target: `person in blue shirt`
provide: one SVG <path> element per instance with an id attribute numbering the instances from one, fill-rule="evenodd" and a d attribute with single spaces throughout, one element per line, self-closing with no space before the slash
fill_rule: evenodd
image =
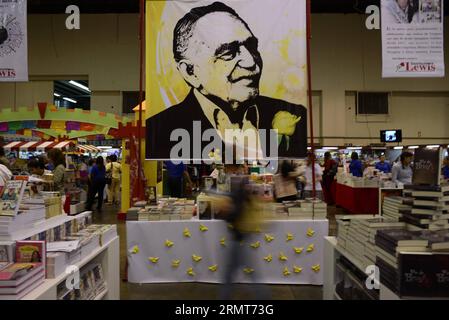
<path id="1" fill-rule="evenodd" d="M 97 208 L 98 212 L 101 212 L 104 198 L 104 191 L 106 182 L 105 180 L 106 168 L 105 170 L 104 160 L 102 156 L 97 157 L 94 165 L 93 165 L 89 175 L 90 184 L 87 204 L 86 205 L 86 210 L 90 212 L 95 199 L 96 194 L 98 193 L 98 201 Z"/>
<path id="2" fill-rule="evenodd" d="M 376 169 L 384 173 L 390 173 L 391 171 L 391 167 L 390 163 L 386 162 L 385 155 L 381 155 L 379 159 L 379 162 L 376 163 L 375 168 Z"/>
<path id="3" fill-rule="evenodd" d="M 168 176 L 168 183 L 169 195 L 172 197 L 182 198 L 183 194 L 183 186 L 184 178 L 186 179 L 188 184 L 192 185 L 189 174 L 188 174 L 186 165 L 181 162 L 178 164 L 176 164 L 171 161 L 165 161 L 165 165 L 167 170 Z"/>
<path id="4" fill-rule="evenodd" d="M 362 177 L 363 175 L 363 170 L 364 170 L 362 162 L 360 161 L 357 153 L 355 152 L 354 151 L 351 155 L 351 162 L 349 166 L 349 170 L 352 175 L 356 177 Z"/>
<path id="5" fill-rule="evenodd" d="M 447 156 L 444 160 L 443 173 L 444 179 L 449 179 L 449 156 Z"/>

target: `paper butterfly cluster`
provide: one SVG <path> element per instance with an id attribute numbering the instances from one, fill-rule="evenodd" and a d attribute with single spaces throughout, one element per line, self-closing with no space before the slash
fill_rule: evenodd
<path id="1" fill-rule="evenodd" d="M 301 254 L 303 250 L 303 247 L 293 247 L 294 252 L 297 254 Z"/>
<path id="2" fill-rule="evenodd" d="M 307 236 L 310 237 L 314 237 L 312 236 L 316 233 L 315 232 L 313 229 L 309 228 L 307 230 Z"/>
<path id="3" fill-rule="evenodd" d="M 189 229 L 187 228 L 185 228 L 183 232 L 184 237 L 191 237 L 191 234 Z"/>
<path id="4" fill-rule="evenodd" d="M 298 266 L 294 265 L 293 267 L 294 273 L 301 273 L 302 272 L 302 268 Z"/>
<path id="5" fill-rule="evenodd" d="M 192 267 L 191 267 L 187 269 L 186 273 L 190 276 L 195 276 L 195 274 Z"/>
<path id="6" fill-rule="evenodd" d="M 316 273 L 320 271 L 320 265 L 318 264 L 314 265 L 310 268 L 315 272 L 316 272 Z"/>
<path id="7" fill-rule="evenodd" d="M 248 268 L 244 268 L 243 270 L 246 274 L 250 274 L 254 272 L 254 269 L 250 268 L 246 267 Z"/>
<path id="8" fill-rule="evenodd" d="M 253 248 L 259 248 L 260 246 L 260 241 L 258 241 L 249 245 Z"/>
<path id="9" fill-rule="evenodd" d="M 152 262 L 154 264 L 155 264 L 159 261 L 159 257 L 149 257 L 148 260 Z"/>
<path id="10" fill-rule="evenodd" d="M 272 260 L 273 259 L 271 254 L 269 254 L 269 255 L 264 257 L 264 260 L 268 262 L 271 262 Z"/>
<path id="11" fill-rule="evenodd" d="M 218 265 L 214 264 L 216 265 L 209 266 L 208 269 L 212 272 L 216 272 L 218 268 Z"/>
<path id="12" fill-rule="evenodd" d="M 136 245 L 132 247 L 131 252 L 133 254 L 135 254 L 139 253 L 139 247 Z"/>
<path id="13" fill-rule="evenodd" d="M 282 261 L 287 261 L 288 259 L 288 257 L 282 252 L 280 252 L 279 256 L 279 260 Z"/>

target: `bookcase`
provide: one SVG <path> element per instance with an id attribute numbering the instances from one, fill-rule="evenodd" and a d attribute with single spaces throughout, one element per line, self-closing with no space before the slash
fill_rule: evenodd
<path id="1" fill-rule="evenodd" d="M 324 237 L 324 245 L 323 282 L 323 300 L 344 300 L 337 292 L 336 288 L 338 280 L 338 275 L 337 277 L 338 269 L 337 260 L 342 256 L 350 262 L 354 268 L 355 268 L 361 273 L 366 274 L 364 264 L 345 250 L 337 246 L 337 238 L 332 236 Z M 384 285 L 380 282 L 379 289 L 378 300 L 420 300 L 431 299 L 433 298 L 417 297 L 401 297 Z M 441 299 L 447 300 L 446 298 L 436 298 Z M 363 282 L 361 286 L 365 285 Z"/>
<path id="2" fill-rule="evenodd" d="M 83 267 L 91 263 L 100 264 L 103 271 L 104 280 L 106 285 L 104 290 L 95 296 L 95 300 L 117 300 L 120 298 L 119 277 L 119 237 L 115 236 L 107 242 L 96 248 L 83 257 L 83 258 L 72 265 L 81 271 Z M 45 231 L 49 230 L 72 220 L 78 219 L 82 219 L 92 214 L 89 210 L 75 216 L 61 215 L 48 219 L 30 228 L 21 230 L 6 237 L 1 238 L 0 240 L 11 241 L 23 240 Z M 57 300 L 57 286 L 66 281 L 69 276 L 73 276 L 69 273 L 63 273 L 53 279 L 45 279 L 43 283 L 22 298 L 24 300 Z"/>
<path id="3" fill-rule="evenodd" d="M 91 254 L 74 265 L 79 269 L 92 262 L 96 262 L 102 265 L 106 285 L 106 289 L 95 297 L 95 300 L 119 300 L 120 296 L 119 279 L 119 239 L 118 236 L 107 243 L 93 251 Z M 57 288 L 60 283 L 64 282 L 68 278 L 69 274 L 63 274 L 54 279 L 46 279 L 44 283 L 28 294 L 22 300 L 57 300 Z"/>

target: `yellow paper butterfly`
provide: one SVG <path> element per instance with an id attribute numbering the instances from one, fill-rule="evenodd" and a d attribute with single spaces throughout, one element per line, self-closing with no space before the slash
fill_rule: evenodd
<path id="1" fill-rule="evenodd" d="M 184 237 L 191 237 L 191 234 L 189 229 L 187 228 L 185 228 L 183 232 Z"/>
<path id="2" fill-rule="evenodd" d="M 253 248 L 259 248 L 260 246 L 260 241 L 258 241 L 249 245 Z"/>
<path id="3" fill-rule="evenodd" d="M 288 268 L 289 267 L 285 267 L 283 271 L 283 275 L 285 276 L 289 276 L 291 273 Z"/>
<path id="4" fill-rule="evenodd" d="M 294 273 L 301 273 L 302 272 L 302 268 L 298 266 L 294 265 L 293 267 Z"/>
<path id="5" fill-rule="evenodd" d="M 172 260 L 172 267 L 175 268 L 179 267 L 181 261 L 179 260 Z"/>
<path id="6" fill-rule="evenodd" d="M 158 262 L 159 258 L 160 257 L 149 257 L 148 260 L 155 264 L 156 263 Z"/>
<path id="7" fill-rule="evenodd" d="M 293 234 L 291 233 L 287 233 L 286 238 L 286 240 L 287 242 L 293 240 L 294 238 Z"/>
<path id="8" fill-rule="evenodd" d="M 275 239 L 274 236 L 273 236 L 269 234 L 265 234 L 265 240 L 268 242 L 270 242 L 274 240 Z"/>
<path id="9" fill-rule="evenodd" d="M 195 274 L 192 267 L 191 267 L 187 269 L 186 273 L 190 276 L 195 276 Z"/>
<path id="10" fill-rule="evenodd" d="M 194 254 L 192 256 L 193 261 L 198 262 L 200 262 L 202 259 L 202 257 Z"/>
<path id="11" fill-rule="evenodd" d="M 227 224 L 227 227 L 230 229 L 234 229 L 234 226 L 231 224 Z"/>
<path id="12" fill-rule="evenodd" d="M 138 246 L 136 245 L 131 249 L 131 253 L 134 254 L 140 253 L 139 252 L 140 250 Z"/>
<path id="13" fill-rule="evenodd" d="M 298 254 L 302 253 L 303 249 L 303 247 L 293 247 L 294 252 L 297 254 Z"/>
<path id="14" fill-rule="evenodd" d="M 244 268 L 243 271 L 248 274 L 250 274 L 254 272 L 254 269 L 250 268 Z"/>
<path id="15" fill-rule="evenodd" d="M 216 265 L 209 266 L 208 269 L 212 272 L 216 272 L 218 268 L 218 265 L 214 264 Z"/>
<path id="16" fill-rule="evenodd" d="M 169 248 L 173 246 L 174 244 L 174 242 L 169 240 L 166 240 L 165 242 L 165 246 Z"/>
<path id="17" fill-rule="evenodd" d="M 271 262 L 272 260 L 273 259 L 271 254 L 267 255 L 269 256 L 264 257 L 264 260 L 268 262 Z"/>
<path id="18" fill-rule="evenodd" d="M 308 252 L 312 252 L 314 249 L 314 244 L 310 244 L 307 248 L 306 252 L 307 251 Z"/>
<path id="19" fill-rule="evenodd" d="M 201 232 L 205 232 L 208 231 L 208 228 L 202 224 L 200 224 L 199 229 Z"/>
<path id="20" fill-rule="evenodd" d="M 220 239 L 220 243 L 222 246 L 226 246 L 225 240 L 226 241 L 225 237 L 224 237 Z"/>
<path id="21" fill-rule="evenodd" d="M 313 237 L 313 236 L 315 232 L 313 229 L 309 228 L 307 230 L 307 236 L 309 237 Z"/>
<path id="22" fill-rule="evenodd" d="M 286 257 L 285 254 L 282 252 L 280 252 L 279 256 L 279 260 L 282 261 L 287 261 L 288 259 L 287 255 Z"/>
<path id="23" fill-rule="evenodd" d="M 310 268 L 315 272 L 316 272 L 316 273 L 320 271 L 320 265 L 318 264 L 314 265 Z"/>

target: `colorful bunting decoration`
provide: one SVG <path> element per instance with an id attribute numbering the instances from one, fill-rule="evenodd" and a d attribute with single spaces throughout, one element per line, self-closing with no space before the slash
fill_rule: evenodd
<path id="1" fill-rule="evenodd" d="M 50 129 L 52 121 L 50 120 L 38 120 L 37 123 L 37 128 L 44 129 Z"/>
<path id="2" fill-rule="evenodd" d="M 67 121 L 66 124 L 66 130 L 69 131 L 73 130 L 78 131 L 80 130 L 80 122 L 74 121 Z"/>
<path id="3" fill-rule="evenodd" d="M 8 130 L 11 131 L 16 131 L 22 129 L 22 122 L 20 121 L 12 121 L 8 123 L 10 124 L 9 125 Z"/>

